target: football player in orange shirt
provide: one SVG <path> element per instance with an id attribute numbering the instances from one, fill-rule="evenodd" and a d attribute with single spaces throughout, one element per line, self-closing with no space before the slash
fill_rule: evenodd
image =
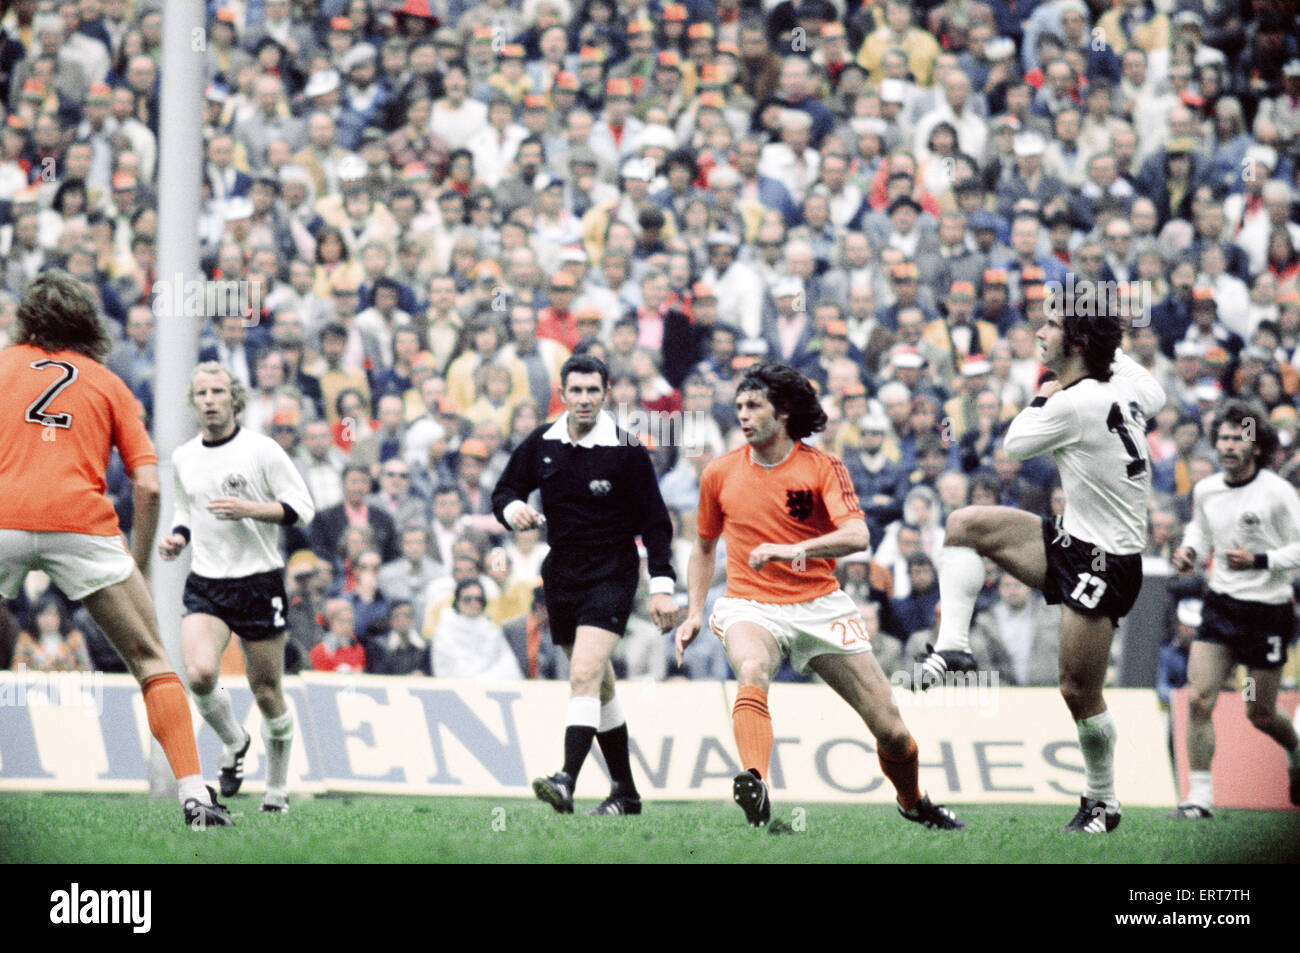
<path id="1" fill-rule="evenodd" d="M 736 410 L 747 444 L 709 464 L 701 478 L 698 538 L 688 564 L 689 615 L 675 632 L 678 662 L 702 626 L 702 611 L 714 573 L 716 539 L 726 537 L 727 587 L 708 623 L 724 644 L 739 684 L 733 712 L 733 727 L 744 772 L 733 780 L 733 794 L 751 826 L 767 826 L 771 815 L 767 777 L 774 733 L 766 699 L 770 681 L 787 654 L 797 672 L 814 671 L 861 716 L 877 742 L 881 769 L 895 787 L 901 816 L 931 828 L 954 830 L 965 827 L 949 809 L 932 803 L 918 786 L 918 749 L 892 698 L 891 687 L 872 652 L 866 629 L 852 600 L 840 588 L 833 574 L 834 559 L 867 549 L 870 535 L 843 463 L 802 441 L 825 428 L 827 418 L 811 385 L 797 370 L 768 362 L 751 368 L 736 389 Z"/>
<path id="2" fill-rule="evenodd" d="M 145 578 L 158 519 L 160 492 L 156 455 L 134 397 L 125 384 L 102 364 L 111 344 L 89 288 L 64 270 L 50 269 L 28 283 L 17 311 L 12 345 L 0 352 L 0 418 L 6 422 L 0 457 L 0 598 L 13 598 L 29 570 L 42 569 L 68 598 L 83 602 L 142 687 L 149 725 L 177 778 L 186 822 L 193 828 L 233 825 L 229 814 L 203 782 L 186 691 L 169 662 L 158 631 L 156 612 Z M 105 470 L 115 445 L 133 482 L 135 522 L 131 551 L 127 551 L 113 508 L 105 496 Z"/>

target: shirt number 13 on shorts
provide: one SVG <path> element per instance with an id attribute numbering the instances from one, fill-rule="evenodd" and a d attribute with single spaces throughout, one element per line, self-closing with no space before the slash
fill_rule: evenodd
<path id="1" fill-rule="evenodd" d="M 1107 587 L 1107 583 L 1102 579 L 1095 576 L 1090 573 L 1080 573 L 1078 583 L 1072 592 L 1070 598 L 1077 601 L 1085 607 L 1091 609 L 1096 607 L 1100 601 Z"/>

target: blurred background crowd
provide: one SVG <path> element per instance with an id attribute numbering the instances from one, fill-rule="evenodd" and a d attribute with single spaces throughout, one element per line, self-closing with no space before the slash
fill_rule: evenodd
<path id="1" fill-rule="evenodd" d="M 1254 398 L 1282 433 L 1275 468 L 1299 485 L 1300 335 L 1300 23 L 1288 0 L 875 0 L 688 0 L 323 0 L 208 3 L 208 30 L 191 45 L 206 64 L 200 240 L 204 277 L 253 290 L 249 312 L 207 315 L 198 359 L 223 361 L 250 389 L 242 426 L 273 436 L 297 462 L 317 502 L 308 530 L 286 532 L 290 668 L 465 677 L 565 678 L 564 659 L 550 642 L 539 568 L 548 548 L 538 531 L 508 534 L 491 513 L 492 486 L 516 443 L 559 411 L 557 370 L 572 352 L 597 353 L 612 368 L 611 412 L 650 447 L 675 524 L 681 598 L 702 467 L 742 443 L 730 401 L 743 370 L 764 357 L 796 366 L 817 384 L 832 423 L 816 442 L 845 461 L 871 528 L 873 552 L 840 561 L 843 584 L 860 605 L 886 672 L 906 667 L 933 630 L 938 599 L 935 566 L 947 514 L 966 503 L 998 503 L 1050 515 L 1063 505 L 1051 459 L 1014 462 L 1000 447 L 1005 427 L 1039 385 L 1034 335 L 1058 281 L 1126 294 L 1129 351 L 1162 382 L 1170 401 L 1148 426 L 1154 474 L 1147 570 L 1172 591 L 1160 677 L 1176 683 L 1204 572 L 1175 575 L 1167 561 L 1189 517 L 1191 487 L 1217 469 L 1206 422 L 1226 394 Z M 137 393 L 145 416 L 180 410 L 154 406 L 158 130 L 161 2 L 18 0 L 0 8 L 0 330 L 10 325 L 24 284 L 45 267 L 62 266 L 94 287 L 118 343 L 108 363 Z M 975 624 L 976 656 L 1006 684 L 1055 685 L 1059 611 L 991 565 Z M 0 616 L 0 665 L 48 669 L 121 668 L 89 616 L 34 575 Z M 630 678 L 729 677 L 720 644 L 700 638 L 681 669 L 645 613 L 634 618 L 616 663 Z M 131 499 L 119 463 L 108 488 L 129 531 Z"/>

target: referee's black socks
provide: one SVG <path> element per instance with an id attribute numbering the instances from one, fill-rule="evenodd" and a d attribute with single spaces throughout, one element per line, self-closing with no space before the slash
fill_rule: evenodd
<path id="1" fill-rule="evenodd" d="M 621 796 L 632 797 L 638 796 L 630 768 L 629 749 L 629 737 L 626 723 L 624 722 L 616 727 L 597 733 L 596 737 L 609 770 L 615 793 Z"/>

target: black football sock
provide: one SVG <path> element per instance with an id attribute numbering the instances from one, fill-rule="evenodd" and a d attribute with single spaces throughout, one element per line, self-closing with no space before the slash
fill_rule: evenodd
<path id="1" fill-rule="evenodd" d="M 615 792 L 620 795 L 634 798 L 638 796 L 634 780 L 631 772 L 629 756 L 629 738 L 626 722 L 614 728 L 598 733 L 596 737 L 610 773 Z"/>
<path id="2" fill-rule="evenodd" d="M 571 725 L 566 726 L 564 743 L 565 757 L 563 771 L 571 777 L 575 782 L 591 747 L 592 741 L 596 734 L 596 727 L 585 725 Z"/>

